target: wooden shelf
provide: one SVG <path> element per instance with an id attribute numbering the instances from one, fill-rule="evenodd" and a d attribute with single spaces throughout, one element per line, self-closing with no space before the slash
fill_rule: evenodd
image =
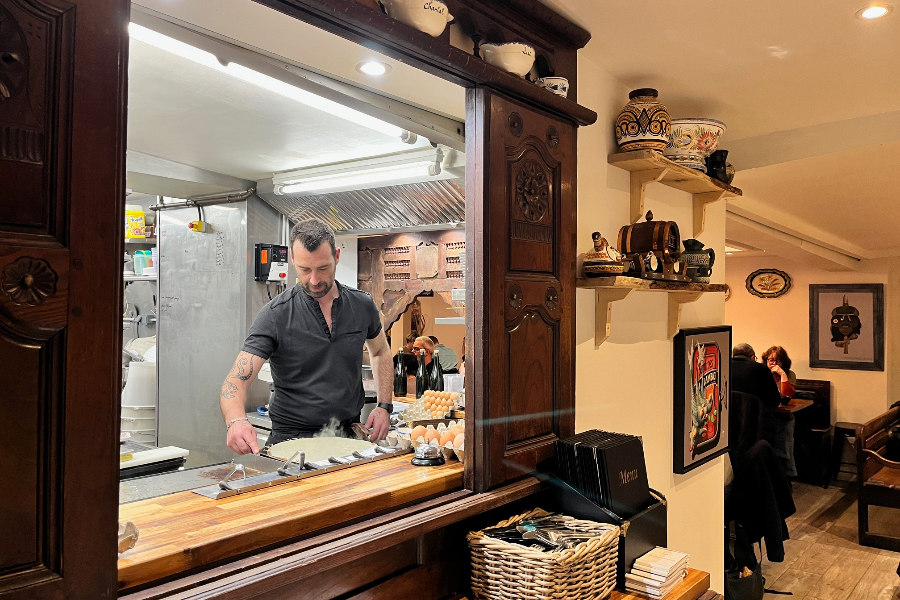
<path id="1" fill-rule="evenodd" d="M 667 292 L 668 296 L 667 336 L 671 339 L 675 336 L 680 328 L 680 320 L 683 305 L 698 300 L 704 293 L 711 292 L 723 293 L 728 289 L 726 284 L 705 284 L 637 278 L 623 276 L 611 277 L 581 278 L 576 279 L 576 288 L 593 289 L 595 293 L 595 346 L 599 347 L 611 334 L 611 308 L 613 302 L 624 299 L 633 291 Z"/>
<path id="2" fill-rule="evenodd" d="M 636 223 L 644 217 L 645 192 L 647 184 L 657 182 L 693 194 L 693 231 L 692 236 L 696 238 L 704 229 L 707 204 L 729 197 L 742 196 L 741 190 L 718 181 L 699 171 L 677 164 L 666 158 L 661 153 L 650 150 L 612 154 L 608 158 L 608 163 L 631 172 L 630 199 L 630 213 L 631 223 Z"/>
<path id="3" fill-rule="evenodd" d="M 123 275 L 124 282 L 126 283 L 142 281 L 157 281 L 158 277 L 157 275 Z"/>

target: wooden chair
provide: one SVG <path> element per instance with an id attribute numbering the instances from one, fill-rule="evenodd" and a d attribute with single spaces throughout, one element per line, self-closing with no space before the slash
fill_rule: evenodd
<path id="1" fill-rule="evenodd" d="M 894 551 L 900 551 L 900 537 L 869 533 L 868 510 L 870 505 L 894 508 L 900 508 L 900 462 L 890 461 L 882 455 L 888 436 L 889 428 L 900 421 L 900 407 L 893 409 L 858 427 L 856 433 L 858 482 L 859 486 L 858 513 L 858 522 L 859 544 Z"/>

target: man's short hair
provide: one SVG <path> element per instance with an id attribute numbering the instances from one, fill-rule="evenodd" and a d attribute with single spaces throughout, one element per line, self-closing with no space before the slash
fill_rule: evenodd
<path id="1" fill-rule="evenodd" d="M 298 223 L 291 229 L 290 240 L 291 249 L 293 249 L 295 242 L 299 241 L 306 250 L 310 252 L 316 251 L 323 242 L 328 242 L 331 247 L 333 257 L 336 253 L 336 244 L 333 230 L 328 225 L 321 221 L 316 219 L 313 219 Z"/>
<path id="2" fill-rule="evenodd" d="M 429 351 L 429 352 L 433 353 L 434 349 L 434 343 L 430 337 L 424 336 L 420 336 L 416 338 L 414 343 L 421 343 L 423 347 Z"/>
<path id="3" fill-rule="evenodd" d="M 437 337 L 433 335 L 429 336 L 428 336 L 436 345 L 440 343 Z"/>
<path id="4" fill-rule="evenodd" d="M 753 347 L 746 343 L 741 343 L 734 346 L 732 352 L 732 357 L 743 357 L 752 358 L 756 356 Z"/>

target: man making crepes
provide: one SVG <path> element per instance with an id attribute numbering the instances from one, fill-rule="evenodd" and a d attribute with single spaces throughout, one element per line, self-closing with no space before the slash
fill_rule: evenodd
<path id="1" fill-rule="evenodd" d="M 220 404 L 227 431 L 227 445 L 238 454 L 259 453 L 256 434 L 246 417 L 245 408 L 248 389 L 265 360 L 270 360 L 275 395 L 268 409 L 273 428 L 268 443 L 273 444 L 289 439 L 311 437 L 333 418 L 341 424 L 339 435 L 352 436 L 351 424 L 359 421 L 365 398 L 361 377 L 363 346 L 368 346 L 379 401 L 364 426 L 371 430 L 370 441 L 385 439 L 392 409 L 392 356 L 382 328 L 379 311 L 369 294 L 341 284 L 334 279 L 340 256 L 331 229 L 321 221 L 311 220 L 295 225 L 290 236 L 291 258 L 299 278 L 299 284 L 279 295 L 265 306 L 257 316 L 242 349 L 222 386 Z"/>

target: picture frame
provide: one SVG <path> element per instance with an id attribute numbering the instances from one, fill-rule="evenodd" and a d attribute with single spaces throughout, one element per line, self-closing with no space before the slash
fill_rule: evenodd
<path id="1" fill-rule="evenodd" d="M 673 471 L 677 474 L 684 474 L 726 453 L 729 447 L 728 412 L 730 405 L 730 361 L 732 342 L 732 326 L 717 326 L 680 330 L 674 339 L 674 375 L 673 398 L 674 408 L 673 431 Z"/>
<path id="2" fill-rule="evenodd" d="M 810 347 L 809 363 L 812 368 L 876 371 L 884 371 L 884 284 L 813 284 L 809 285 L 810 305 L 809 331 Z"/>
<path id="3" fill-rule="evenodd" d="M 748 275 L 745 282 L 746 289 L 753 295 L 762 298 L 777 298 L 787 293 L 792 288 L 792 280 L 789 274 L 778 269 L 770 268 L 756 270 Z"/>

